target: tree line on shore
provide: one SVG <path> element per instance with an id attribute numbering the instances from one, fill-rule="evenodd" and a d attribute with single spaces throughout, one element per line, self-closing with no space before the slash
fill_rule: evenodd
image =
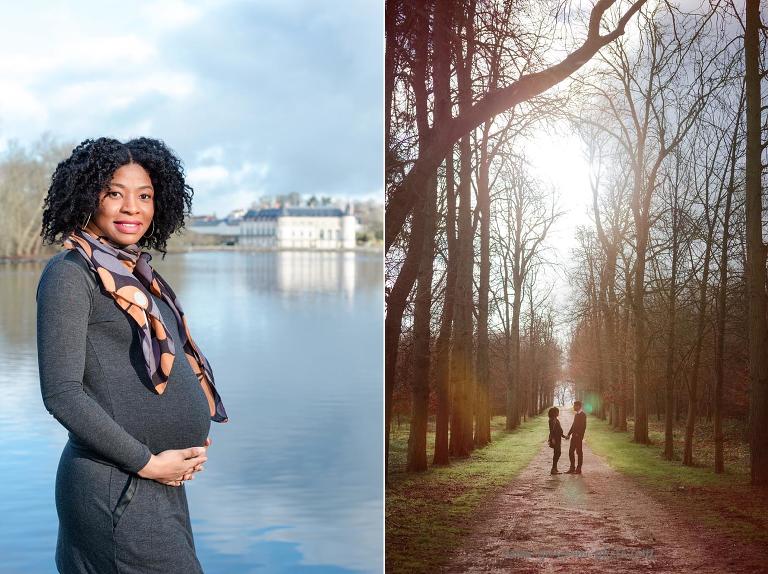
<path id="1" fill-rule="evenodd" d="M 41 257 L 53 254 L 58 248 L 54 246 L 43 246 L 40 235 L 43 203 L 49 187 L 52 175 L 58 163 L 70 155 L 76 144 L 71 142 L 61 142 L 47 132 L 26 147 L 16 140 L 9 141 L 5 150 L 0 155 L 0 203 L 3 207 L 3 233 L 0 239 L 0 258 L 12 259 Z M 358 240 L 366 242 L 377 242 L 383 240 L 383 206 L 372 200 L 353 200 L 356 217 L 364 228 L 358 235 Z M 167 248 L 171 251 L 190 246 L 214 246 L 222 243 L 222 237 L 195 233 L 186 228 L 179 233 L 171 236 Z M 332 198 L 311 196 L 307 204 L 313 206 L 331 205 Z M 300 203 L 301 195 L 295 194 L 278 195 L 277 199 L 291 205 Z M 262 200 L 272 202 L 273 198 L 262 198 Z"/>
<path id="2" fill-rule="evenodd" d="M 40 237 L 43 203 L 50 184 L 50 178 L 57 164 L 70 154 L 75 144 L 59 142 L 48 133 L 26 147 L 15 140 L 10 141 L 0 157 L 0 203 L 3 207 L 3 233 L 0 239 L 0 257 L 8 258 L 37 256 L 43 251 L 42 238 Z"/>

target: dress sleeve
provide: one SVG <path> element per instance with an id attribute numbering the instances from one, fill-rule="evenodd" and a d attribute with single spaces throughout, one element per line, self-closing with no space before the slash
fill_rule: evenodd
<path id="1" fill-rule="evenodd" d="M 76 263 L 58 260 L 45 269 L 40 279 L 37 292 L 37 342 L 40 383 L 44 406 L 51 415 L 97 454 L 113 462 L 128 472 L 136 473 L 146 465 L 152 454 L 148 447 L 121 427 L 101 405 L 86 392 L 83 385 L 88 321 L 92 299 L 92 291 L 84 272 Z"/>

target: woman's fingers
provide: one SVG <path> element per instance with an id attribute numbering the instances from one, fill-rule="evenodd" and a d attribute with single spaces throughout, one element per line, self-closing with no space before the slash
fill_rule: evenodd
<path id="1" fill-rule="evenodd" d="M 189 459 L 200 456 L 205 456 L 207 449 L 207 447 L 202 446 L 200 447 L 192 447 L 185 449 L 180 449 L 183 454 L 184 458 Z"/>
<path id="2" fill-rule="evenodd" d="M 213 441 L 208 436 L 205 440 L 205 445 L 201 447 L 193 447 L 186 449 L 180 449 L 185 458 L 185 462 L 190 465 L 188 473 L 186 480 L 192 480 L 191 473 L 197 472 L 203 469 L 203 463 L 207 461 L 207 449 Z"/>
<path id="3" fill-rule="evenodd" d="M 200 465 L 209 459 L 207 457 L 206 455 L 201 455 L 192 458 L 186 459 L 184 462 L 189 465 L 190 465 L 190 468 L 193 467 Z"/>
<path id="4" fill-rule="evenodd" d="M 184 475 L 184 479 L 187 480 L 191 480 L 194 478 L 194 474 L 203 470 L 205 467 L 201 464 L 192 468 Z"/>

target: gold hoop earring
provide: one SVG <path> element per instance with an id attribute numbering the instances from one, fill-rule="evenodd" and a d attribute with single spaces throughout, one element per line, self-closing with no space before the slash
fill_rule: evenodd
<path id="1" fill-rule="evenodd" d="M 148 239 L 153 237 L 154 229 L 154 220 L 152 220 L 151 227 L 152 225 L 152 229 L 150 234 L 149 235 L 145 235 L 145 239 L 146 237 Z"/>
<path id="2" fill-rule="evenodd" d="M 81 228 L 85 228 L 88 224 L 90 221 L 91 215 L 93 215 L 89 213 L 88 217 L 85 223 L 81 225 Z"/>

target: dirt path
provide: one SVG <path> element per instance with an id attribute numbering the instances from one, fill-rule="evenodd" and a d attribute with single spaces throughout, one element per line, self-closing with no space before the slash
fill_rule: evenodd
<path id="1" fill-rule="evenodd" d="M 638 572 L 711 573 L 768 572 L 768 553 L 753 549 L 746 555 L 743 548 L 733 547 L 705 529 L 697 528 L 640 491 L 634 483 L 613 469 L 589 448 L 589 427 L 584 442 L 583 475 L 549 475 L 552 453 L 543 436 L 542 449 L 514 481 L 498 496 L 480 509 L 481 522 L 474 529 L 465 547 L 457 551 L 444 573 L 480 573 L 499 572 L 512 573 L 569 572 L 591 573 Z M 564 472 L 568 467 L 568 441 L 563 441 L 559 469 Z M 559 417 L 567 435 L 574 414 L 563 409 Z"/>

